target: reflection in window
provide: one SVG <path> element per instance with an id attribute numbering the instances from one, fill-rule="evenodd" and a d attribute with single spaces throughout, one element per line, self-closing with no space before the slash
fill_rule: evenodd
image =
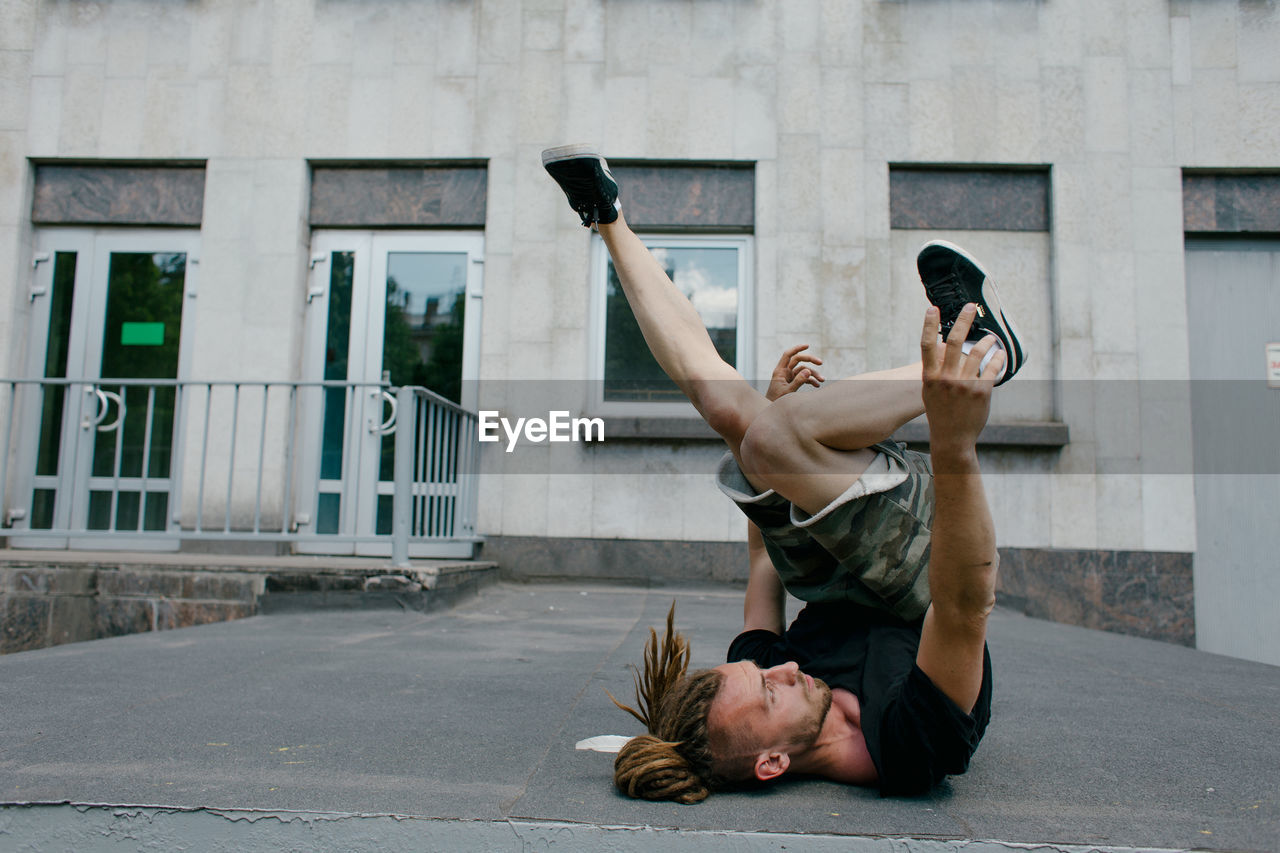
<path id="1" fill-rule="evenodd" d="M 454 402 L 460 402 L 468 259 L 467 253 L 415 252 L 392 252 L 387 255 L 387 276 L 382 369 L 393 387 L 406 385 L 425 387 Z M 383 435 L 380 458 L 380 480 L 394 480 L 394 434 Z M 378 509 L 379 532 L 390 529 L 390 501 L 384 506 L 380 501 Z"/>
<path id="2" fill-rule="evenodd" d="M 383 372 L 389 373 L 392 386 L 413 385 L 426 387 L 455 402 L 460 401 L 467 264 L 468 256 L 464 253 L 393 252 L 388 254 L 383 356 Z"/>
<path id="3" fill-rule="evenodd" d="M 346 381 L 351 321 L 355 255 L 351 252 L 333 252 L 331 256 L 328 314 L 326 324 L 324 380 Z M 347 390 L 341 387 L 332 387 L 325 390 L 320 475 L 322 479 L 338 479 L 342 476 L 343 448 L 347 399 Z"/>
<path id="4" fill-rule="evenodd" d="M 663 246 L 655 240 L 649 248 L 678 289 L 690 300 L 701 317 L 717 351 L 726 362 L 736 366 L 739 352 L 738 325 L 742 271 L 742 247 Z M 613 263 L 609 261 L 607 266 L 604 361 L 604 401 L 671 402 L 685 400 L 675 383 L 668 379 L 650 352 L 625 297 Z"/>
<path id="5" fill-rule="evenodd" d="M 48 378 L 66 378 L 77 255 L 73 252 L 56 252 L 55 256 L 50 304 L 49 327 L 44 374 Z M 60 461 L 62 420 L 66 388 L 62 386 L 47 386 L 43 391 L 41 425 L 36 466 L 36 475 L 57 475 Z M 52 525 L 52 497 L 49 498 L 49 516 L 33 511 L 32 527 L 47 528 Z"/>

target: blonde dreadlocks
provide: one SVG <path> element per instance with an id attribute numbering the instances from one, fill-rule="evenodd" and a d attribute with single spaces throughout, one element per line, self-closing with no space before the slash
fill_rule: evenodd
<path id="1" fill-rule="evenodd" d="M 710 707 L 721 685 L 722 675 L 712 670 L 702 670 L 686 675 L 690 653 L 687 639 L 673 630 L 674 601 L 667 617 L 665 633 L 660 643 L 652 627 L 645 651 L 643 673 L 633 667 L 637 709 L 623 704 L 609 694 L 616 706 L 632 715 L 644 725 L 648 733 L 632 738 L 620 750 L 615 761 L 615 783 L 620 791 L 634 798 L 697 803 L 726 782 L 714 771 L 707 726 Z"/>

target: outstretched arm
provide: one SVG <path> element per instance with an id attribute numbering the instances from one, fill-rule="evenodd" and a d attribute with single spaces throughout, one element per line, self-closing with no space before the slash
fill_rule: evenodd
<path id="1" fill-rule="evenodd" d="M 782 636 L 785 628 L 785 591 L 777 572 L 765 548 L 761 533 L 754 523 L 748 522 L 749 577 L 744 602 L 744 631 L 763 629 Z"/>
<path id="2" fill-rule="evenodd" d="M 936 308 L 928 309 L 921 342 L 923 358 L 923 399 L 930 428 L 930 448 L 934 473 L 935 507 L 929 568 L 932 603 L 926 616 L 916 663 L 937 687 L 966 712 L 973 709 L 981 689 L 987 620 L 994 605 L 998 560 L 993 522 L 985 496 L 975 445 L 989 414 L 991 392 L 1004 361 L 1004 351 L 998 352 L 983 371 L 978 370 L 983 358 L 996 341 L 991 336 L 978 343 L 967 357 L 961 350 L 976 311 L 971 304 L 962 311 L 944 347 L 938 346 L 939 316 Z"/>

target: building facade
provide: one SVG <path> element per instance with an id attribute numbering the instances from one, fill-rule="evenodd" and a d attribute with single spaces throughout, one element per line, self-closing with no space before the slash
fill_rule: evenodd
<path id="1" fill-rule="evenodd" d="M 540 150 L 569 142 L 596 142 L 616 167 L 628 216 L 702 313 L 720 350 L 749 378 L 766 377 L 783 348 L 807 342 L 836 377 L 915 360 L 924 301 L 913 263 L 920 243 L 943 238 L 969 247 L 995 272 L 1029 349 L 1028 366 L 998 395 L 981 451 L 1003 554 L 1003 600 L 1038 615 L 1198 645 L 1209 650 L 1280 663 L 1280 639 L 1270 605 L 1280 594 L 1274 515 L 1280 503 L 1280 391 L 1267 388 L 1268 346 L 1280 339 L 1280 19 L 1275 3 L 1177 0 L 1002 2 L 887 0 L 427 0 L 417 3 L 216 0 L 187 4 L 16 0 L 0 8 L 0 366 L 7 385 L 5 525 L 10 544 L 77 545 L 74 530 L 164 532 L 172 544 L 201 529 L 277 530 L 280 548 L 377 551 L 393 525 L 392 390 L 421 385 L 470 412 L 561 426 L 563 443 L 497 426 L 479 449 L 475 515 L 465 533 L 515 576 L 704 581 L 745 577 L 744 520 L 710 480 L 722 447 L 651 372 L 610 281 L 608 260 L 540 167 Z M 427 518 L 458 497 L 436 495 L 412 511 Z M 927 442 L 924 424 L 910 424 L 900 439 Z"/>

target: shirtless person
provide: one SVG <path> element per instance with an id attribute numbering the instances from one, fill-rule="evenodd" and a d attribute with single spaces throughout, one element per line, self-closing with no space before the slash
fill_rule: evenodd
<path id="1" fill-rule="evenodd" d="M 544 151 L 542 161 L 586 226 L 597 228 L 611 256 L 629 304 L 657 362 L 730 448 L 717 473 L 718 483 L 749 518 L 750 569 L 742 633 L 731 643 L 727 664 L 686 675 L 689 647 L 670 625 L 661 644 L 654 634 L 644 674 L 636 676 L 639 711 L 624 706 L 650 730 L 626 743 L 615 761 L 615 783 L 629 796 L 697 803 L 715 789 L 799 773 L 878 788 L 885 794 L 921 794 L 948 774 L 963 773 L 989 721 L 992 683 L 985 628 L 995 600 L 997 557 L 993 525 L 978 465 L 976 442 L 988 416 L 992 387 L 1013 377 L 1024 355 L 986 273 L 962 250 L 940 241 L 926 245 L 917 261 L 929 300 L 920 342 L 922 362 L 824 386 L 801 346 L 784 353 L 767 394 L 762 394 L 719 357 L 697 313 L 625 222 L 615 183 L 604 159 L 585 145 Z M 894 431 L 923 412 L 928 416 L 931 455 L 910 451 L 890 439 Z M 809 604 L 784 631 L 783 587 Z M 789 393 L 804 384 L 822 385 L 816 392 Z"/>

